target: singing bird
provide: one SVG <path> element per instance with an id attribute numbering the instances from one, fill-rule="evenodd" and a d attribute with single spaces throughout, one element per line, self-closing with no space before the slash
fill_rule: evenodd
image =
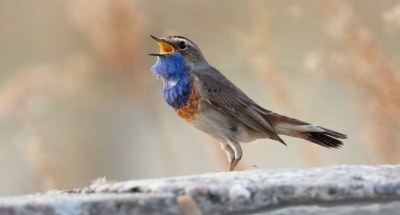
<path id="1" fill-rule="evenodd" d="M 181 36 L 171 36 L 160 38 L 149 35 L 161 46 L 160 53 L 150 55 L 159 57 L 156 63 L 151 69 L 155 75 L 162 79 L 164 87 L 163 92 L 164 99 L 175 111 L 184 120 L 196 128 L 208 134 L 220 142 L 222 149 L 226 152 L 230 166 L 228 171 L 232 171 L 241 159 L 243 154 L 240 143 L 247 143 L 262 138 L 268 138 L 286 145 L 279 135 L 285 135 L 303 139 L 327 148 L 339 148 L 343 143 L 339 139 L 347 139 L 346 135 L 317 125 L 308 123 L 273 112 L 260 106 L 250 98 L 216 69 L 207 62 L 199 48 L 193 41 Z"/>

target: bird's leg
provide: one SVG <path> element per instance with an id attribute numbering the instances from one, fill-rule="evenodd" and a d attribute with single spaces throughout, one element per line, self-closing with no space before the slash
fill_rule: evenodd
<path id="1" fill-rule="evenodd" d="M 232 148 L 231 148 L 229 144 L 224 143 L 220 143 L 222 148 L 226 153 L 228 158 L 229 163 L 231 166 L 235 158 L 235 153 Z"/>
<path id="2" fill-rule="evenodd" d="M 242 150 L 240 144 L 235 142 L 231 142 L 230 145 L 229 145 L 234 152 L 234 158 L 233 162 L 231 162 L 230 166 L 229 171 L 233 171 L 236 166 L 241 159 L 242 157 L 242 153 L 243 155 Z"/>

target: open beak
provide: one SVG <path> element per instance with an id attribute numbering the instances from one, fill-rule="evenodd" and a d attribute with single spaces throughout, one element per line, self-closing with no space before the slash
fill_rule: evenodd
<path id="1" fill-rule="evenodd" d="M 150 54 L 148 55 L 155 56 L 161 56 L 169 54 L 175 51 L 175 49 L 170 44 L 166 43 L 163 39 L 150 35 L 150 37 L 151 37 L 159 44 L 161 48 L 160 49 L 160 53 L 156 54 Z"/>

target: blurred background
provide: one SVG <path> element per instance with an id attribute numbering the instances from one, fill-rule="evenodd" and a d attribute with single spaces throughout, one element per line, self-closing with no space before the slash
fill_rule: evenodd
<path id="1" fill-rule="evenodd" d="M 195 174 L 228 170 L 228 160 L 216 141 L 185 123 L 164 101 L 162 95 L 162 80 L 157 80 L 150 69 L 157 59 L 146 54 L 158 52 L 159 47 L 148 35 L 164 36 L 179 35 L 189 38 L 199 46 L 209 63 L 221 71 L 255 101 L 270 110 L 320 125 L 347 134 L 349 138 L 340 150 L 329 150 L 298 139 L 283 137 L 289 147 L 270 140 L 262 140 L 254 144 L 243 145 L 244 156 L 237 169 L 314 167 L 349 164 L 375 165 L 382 164 L 395 164 L 400 162 L 400 24 L 400 4 L 398 0 L 330 1 L 323 0 L 303 1 L 234 1 L 230 0 L 193 2 L 175 0 L 171 1 L 99 0 L 93 1 L 67 0 L 3 1 L 0 6 L 0 196 L 16 195 L 85 186 L 98 177 L 105 177 L 109 180 L 125 180 Z"/>

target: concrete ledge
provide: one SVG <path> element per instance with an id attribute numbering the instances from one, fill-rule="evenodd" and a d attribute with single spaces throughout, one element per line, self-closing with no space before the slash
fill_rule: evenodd
<path id="1" fill-rule="evenodd" d="M 370 214 L 400 214 L 400 166 L 340 166 L 336 167 L 299 169 L 257 170 L 238 172 L 224 172 L 171 178 L 116 182 L 107 182 L 101 178 L 88 187 L 67 191 L 52 191 L 47 193 L 15 197 L 0 198 L 0 214 L 72 214 L 76 215 L 85 214 L 210 214 L 297 214 L 301 213 L 312 214 L 349 214 L 353 213 Z"/>

